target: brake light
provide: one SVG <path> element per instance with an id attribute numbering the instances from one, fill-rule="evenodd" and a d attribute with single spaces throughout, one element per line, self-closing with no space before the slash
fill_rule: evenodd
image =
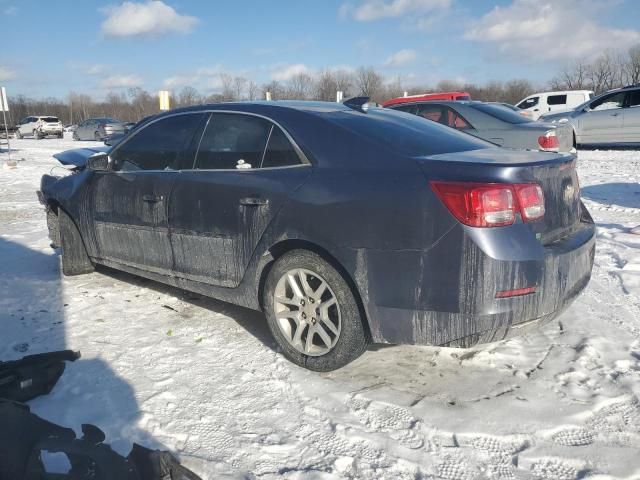
<path id="1" fill-rule="evenodd" d="M 451 213 L 463 224 L 474 227 L 493 227 L 510 225 L 515 222 L 516 214 L 520 213 L 523 222 L 533 221 L 542 218 L 545 212 L 543 191 L 538 184 L 511 184 L 451 182 L 431 182 L 432 188 Z"/>
<path id="2" fill-rule="evenodd" d="M 542 150 L 546 150 L 559 151 L 559 141 L 555 131 L 552 130 L 545 133 L 545 135 L 538 137 L 538 142 Z"/>
<path id="3" fill-rule="evenodd" d="M 523 221 L 533 221 L 543 217 L 545 213 L 544 197 L 542 189 L 539 184 L 519 184 L 514 185 Z"/>

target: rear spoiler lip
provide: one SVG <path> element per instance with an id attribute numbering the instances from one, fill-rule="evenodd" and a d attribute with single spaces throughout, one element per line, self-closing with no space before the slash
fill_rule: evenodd
<path id="1" fill-rule="evenodd" d="M 547 152 L 535 150 L 528 151 L 504 148 L 487 148 L 467 151 L 413 157 L 420 163 L 426 163 L 430 161 L 436 161 L 457 164 L 463 163 L 480 165 L 484 164 L 492 166 L 507 167 L 516 167 L 539 166 L 568 163 L 575 162 L 576 156 L 570 153 Z"/>
<path id="2" fill-rule="evenodd" d="M 79 168 L 84 168 L 89 158 L 97 153 L 103 153 L 109 151 L 110 147 L 105 146 L 103 147 L 87 147 L 69 150 L 54 154 L 53 157 L 57 159 L 62 165 L 72 165 Z"/>

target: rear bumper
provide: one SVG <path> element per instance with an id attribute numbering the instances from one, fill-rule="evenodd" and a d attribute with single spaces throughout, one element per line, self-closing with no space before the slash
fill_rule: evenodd
<path id="1" fill-rule="evenodd" d="M 383 343 L 423 344 L 467 347 L 475 344 L 495 341 L 526 332 L 548 323 L 564 311 L 589 283 L 595 251 L 595 226 L 586 212 L 579 229 L 570 236 L 547 246 L 518 243 L 517 234 L 512 237 L 511 245 L 496 245 L 485 238 L 473 238 L 468 229 L 454 230 L 436 246 L 428 251 L 419 253 L 399 252 L 392 254 L 393 260 L 370 256 L 365 301 L 373 341 Z M 497 291 L 536 286 L 536 293 L 508 298 L 496 298 Z M 392 273 L 387 270 L 394 264 L 400 268 Z M 386 281 L 377 277 L 385 269 Z M 389 273 L 395 277 L 390 282 Z"/>

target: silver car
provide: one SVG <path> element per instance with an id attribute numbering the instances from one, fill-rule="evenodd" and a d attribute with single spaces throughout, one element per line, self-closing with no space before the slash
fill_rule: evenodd
<path id="1" fill-rule="evenodd" d="M 391 108 L 420 116 L 426 119 L 438 122 L 503 147 L 519 149 L 538 150 L 558 152 L 574 152 L 574 148 L 571 127 L 561 124 L 552 124 L 533 121 L 510 109 L 497 103 L 470 101 L 424 101 L 395 105 Z"/>
<path id="2" fill-rule="evenodd" d="M 90 140 L 101 141 L 115 134 L 119 134 L 124 133 L 126 128 L 124 122 L 110 118 L 92 118 L 81 122 L 73 133 L 74 140 Z"/>
<path id="3" fill-rule="evenodd" d="M 579 145 L 622 146 L 640 146 L 640 84 L 607 92 L 579 106 L 574 111 L 554 114 L 543 115 L 540 120 L 560 125 L 565 124 L 573 128 L 574 142 Z"/>

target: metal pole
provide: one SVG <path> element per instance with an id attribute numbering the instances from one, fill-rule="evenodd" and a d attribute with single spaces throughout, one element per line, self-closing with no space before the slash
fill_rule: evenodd
<path id="1" fill-rule="evenodd" d="M 6 114 L 4 107 L 2 108 L 3 114 L 3 118 L 7 142 L 8 152 L 8 160 L 11 161 L 11 149 L 9 139 L 8 129 L 7 125 Z"/>

